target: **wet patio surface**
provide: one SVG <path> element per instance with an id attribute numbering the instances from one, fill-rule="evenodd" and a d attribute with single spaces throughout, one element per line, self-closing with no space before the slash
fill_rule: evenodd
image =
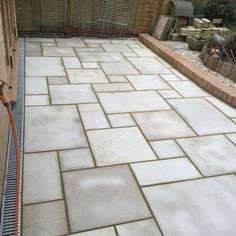
<path id="1" fill-rule="evenodd" d="M 221 235 L 234 236 L 236 229 L 235 221 L 236 207 L 236 110 L 223 103 L 201 89 L 136 40 L 68 39 L 34 39 L 26 38 L 26 47 L 25 128 L 23 202 L 23 236 L 35 236 L 70 235 L 79 236 L 198 236 Z"/>

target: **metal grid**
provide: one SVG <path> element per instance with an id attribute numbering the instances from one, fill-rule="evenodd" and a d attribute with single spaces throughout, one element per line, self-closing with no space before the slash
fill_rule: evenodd
<path id="1" fill-rule="evenodd" d="M 14 235 L 15 225 L 15 218 L 16 196 L 16 162 L 15 147 L 12 132 L 10 131 L 8 152 L 8 156 L 7 163 L 5 179 L 3 196 L 1 216 L 0 235 L 3 236 L 10 236 Z M 18 96 L 16 106 L 14 106 L 13 111 L 16 122 L 19 138 L 20 147 L 21 151 L 21 172 L 20 176 L 22 176 L 22 172 L 23 142 L 23 125 L 24 119 L 23 115 L 24 107 L 24 42 L 25 41 L 21 40 L 20 45 L 20 68 L 19 73 L 18 92 Z M 19 203 L 18 228 L 18 235 L 21 236 L 21 191 L 20 193 Z M 21 187 L 22 185 L 22 178 L 21 180 Z M 22 189 L 22 187 L 19 188 Z"/>

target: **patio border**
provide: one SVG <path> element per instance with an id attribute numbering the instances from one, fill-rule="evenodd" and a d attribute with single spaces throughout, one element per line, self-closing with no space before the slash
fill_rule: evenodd
<path id="1" fill-rule="evenodd" d="M 236 108 L 236 89 L 227 86 L 221 81 L 220 81 L 214 76 L 204 71 L 184 57 L 167 46 L 160 41 L 148 34 L 139 34 L 139 40 L 159 56 L 168 62 L 172 66 L 183 74 L 204 90 L 216 97 L 233 107 Z"/>

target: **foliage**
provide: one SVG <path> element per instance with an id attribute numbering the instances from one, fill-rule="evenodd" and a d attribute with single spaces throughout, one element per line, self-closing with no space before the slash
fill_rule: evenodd
<path id="1" fill-rule="evenodd" d="M 208 40 L 210 36 L 208 35 L 210 34 L 201 33 L 199 34 L 195 37 L 197 40 Z"/>
<path id="2" fill-rule="evenodd" d="M 212 20 L 216 18 L 221 18 L 223 19 L 223 23 L 227 26 L 234 25 L 236 25 L 236 1 L 234 0 L 209 0 L 202 8 L 202 12 L 208 19 Z"/>

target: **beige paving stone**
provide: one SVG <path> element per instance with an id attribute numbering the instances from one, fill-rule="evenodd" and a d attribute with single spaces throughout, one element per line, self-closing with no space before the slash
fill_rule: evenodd
<path id="1" fill-rule="evenodd" d="M 43 47 L 43 55 L 46 56 L 52 57 L 69 56 L 73 56 L 71 57 L 75 56 L 75 50 L 74 52 L 73 48 L 67 47 L 54 47 L 50 46 L 52 47 Z"/>
<path id="2" fill-rule="evenodd" d="M 235 117 L 236 117 L 236 109 L 226 104 L 218 99 L 214 97 L 207 97 L 206 99 L 211 103 L 214 105 L 222 112 L 227 116 L 232 118 Z"/>
<path id="3" fill-rule="evenodd" d="M 107 39 L 84 39 L 84 40 L 86 44 L 91 43 L 101 44 L 101 43 L 105 44 L 106 43 L 111 43 L 111 41 Z"/>
<path id="4" fill-rule="evenodd" d="M 82 67 L 77 57 L 64 57 L 62 58 L 66 69 L 71 69 L 82 68 Z"/>
<path id="5" fill-rule="evenodd" d="M 65 191 L 67 202 L 69 219 L 72 232 L 87 230 L 139 219 L 150 217 L 150 214 L 145 202 L 128 166 L 115 166 L 111 167 L 101 168 L 69 172 L 63 172 L 63 178 L 65 186 Z M 80 217 L 82 212 L 84 217 Z"/>
<path id="6" fill-rule="evenodd" d="M 28 57 L 39 57 L 43 56 L 43 55 L 42 51 L 25 51 L 25 56 Z"/>
<path id="7" fill-rule="evenodd" d="M 35 42 L 37 43 L 31 42 L 26 42 L 25 45 L 25 50 L 30 51 L 42 52 L 40 51 L 42 50 L 41 47 L 40 43 Z"/>
<path id="8" fill-rule="evenodd" d="M 24 206 L 23 209 L 23 228 L 22 226 L 24 236 L 34 236 L 32 235 L 42 236 L 63 235 L 68 233 L 68 228 L 66 220 L 66 215 L 65 211 L 64 202 L 62 201 L 56 201 L 54 202 L 44 203 L 33 205 Z"/>
<path id="9" fill-rule="evenodd" d="M 195 136 L 195 134 L 187 125 L 176 112 L 172 111 L 161 111 L 157 112 L 134 113 L 133 112 L 133 116 L 136 121 L 148 140 L 152 141 L 155 140 L 167 139 L 183 137 Z"/>
<path id="10" fill-rule="evenodd" d="M 65 76 L 50 76 L 52 77 L 48 77 L 48 84 L 51 85 L 67 84 L 69 83 L 67 77 Z"/>
<path id="11" fill-rule="evenodd" d="M 25 58 L 26 72 L 26 76 L 63 76 L 67 75 L 65 73 L 64 67 L 60 58 L 54 57 L 27 57 Z"/>
<path id="12" fill-rule="evenodd" d="M 176 90 L 184 97 L 204 97 L 209 96 L 209 94 L 197 86 L 197 85 L 190 81 L 179 81 L 177 82 L 169 82 L 170 85 Z"/>
<path id="13" fill-rule="evenodd" d="M 56 152 L 44 152 L 46 153 L 24 154 L 24 175 L 23 180 L 24 184 L 23 195 L 23 204 L 30 204 L 39 202 L 50 201 L 58 199 L 62 199 L 62 195 L 60 173 L 58 161 L 57 154 Z"/>
<path id="14" fill-rule="evenodd" d="M 92 156 L 90 151 L 88 148 L 85 148 L 81 149 L 73 149 L 69 150 L 59 151 L 59 156 L 61 165 L 61 169 L 62 171 L 66 171 L 94 167 L 94 164 Z"/>
<path id="15" fill-rule="evenodd" d="M 192 98 L 190 99 L 177 99 L 169 100 L 169 102 L 174 108 L 185 120 L 197 133 L 199 135 L 215 134 L 231 132 L 236 132 L 236 125 L 213 106 L 204 99 L 202 98 Z"/>
<path id="16" fill-rule="evenodd" d="M 156 184 L 165 183 L 176 181 L 186 180 L 201 177 L 201 175 L 187 158 L 178 158 L 176 159 L 156 161 L 141 163 L 132 164 L 131 166 L 138 180 L 138 181 L 141 186 L 148 185 Z"/>
<path id="17" fill-rule="evenodd" d="M 56 38 L 57 45 L 61 47 L 86 47 L 86 46 L 83 40 L 78 38 L 69 38 L 71 39 L 65 38 L 58 38 L 57 40 Z"/>
<path id="18" fill-rule="evenodd" d="M 51 43 L 55 42 L 55 39 L 51 38 L 35 38 L 29 37 L 24 39 L 26 40 L 24 41 L 29 42 L 42 42 L 40 43 L 44 42 Z"/>
<path id="19" fill-rule="evenodd" d="M 170 107 L 156 92 L 152 91 L 133 91 L 131 92 L 125 92 L 103 93 L 98 93 L 98 96 L 101 103 L 104 108 L 106 113 L 119 113 L 136 112 L 140 111 L 161 110 L 168 110 L 171 108 Z"/>
<path id="20" fill-rule="evenodd" d="M 82 233 L 74 234 L 70 236 L 116 236 L 116 234 L 114 228 L 110 227 L 109 228 L 105 228 L 96 230 L 89 231 Z"/>
<path id="21" fill-rule="evenodd" d="M 235 223 L 236 203 L 236 177 L 232 175 L 230 176 L 224 176 L 190 181 L 179 183 L 143 188 L 144 193 L 165 236 L 170 236 L 174 235 L 189 236 L 207 236 L 211 235 L 218 236 L 226 235 L 231 236 L 235 234 L 236 227 Z"/>
<path id="22" fill-rule="evenodd" d="M 116 226 L 119 236 L 145 236 L 161 236 L 161 234 L 154 220 L 152 219 L 147 219 L 149 220 L 144 220 L 125 224 Z"/>
<path id="23" fill-rule="evenodd" d="M 136 126 L 136 125 L 133 119 L 130 114 L 115 114 L 113 115 L 108 115 L 108 117 L 113 128 L 114 127 L 121 127 L 132 126 Z"/>
<path id="24" fill-rule="evenodd" d="M 25 80 L 25 94 L 29 95 L 36 94 L 48 94 L 47 82 L 46 77 L 26 77 Z"/>
<path id="25" fill-rule="evenodd" d="M 75 106 L 43 106 L 41 107 L 26 107 L 25 112 L 25 152 L 35 152 L 55 150 L 68 149 L 75 148 L 88 147 L 88 145 L 82 128 L 80 118 L 79 120 L 78 112 Z"/>
<path id="26" fill-rule="evenodd" d="M 92 103 L 97 102 L 97 99 L 90 85 L 50 85 L 49 87 L 51 98 L 52 105 L 53 104 L 71 104 L 88 103 Z"/>
<path id="27" fill-rule="evenodd" d="M 158 157 L 161 159 L 172 158 L 178 157 L 182 157 L 186 155 L 184 153 L 174 140 L 161 140 L 163 141 L 158 141 L 150 142 L 150 143 Z"/>
<path id="28" fill-rule="evenodd" d="M 106 128 L 110 128 L 110 126 L 104 113 L 99 103 L 95 104 L 82 104 L 78 105 L 78 106 L 83 123 L 86 130 L 91 129 L 97 129 Z"/>
<path id="29" fill-rule="evenodd" d="M 95 91 L 98 92 L 109 92 L 126 91 L 131 91 L 135 89 L 128 83 L 113 83 L 111 84 L 94 84 L 92 85 Z"/>
<path id="30" fill-rule="evenodd" d="M 49 46 L 55 46 L 56 47 L 57 46 L 55 42 L 42 42 L 41 45 L 44 46 L 48 47 Z"/>
<path id="31" fill-rule="evenodd" d="M 137 75 L 133 76 L 131 75 L 126 77 L 128 78 L 128 79 L 133 85 L 137 90 L 143 90 L 160 89 L 170 89 L 170 86 L 157 75 Z"/>
<path id="32" fill-rule="evenodd" d="M 138 57 L 138 55 L 136 53 L 132 52 L 127 52 L 122 54 L 126 57 Z"/>
<path id="33" fill-rule="evenodd" d="M 236 144 L 236 133 L 234 134 L 230 134 L 226 135 L 232 142 Z"/>
<path id="34" fill-rule="evenodd" d="M 87 43 L 87 47 L 92 48 L 97 48 L 101 47 L 99 43 Z"/>
<path id="35" fill-rule="evenodd" d="M 114 39 L 110 41 L 114 44 L 129 44 L 127 45 L 133 44 L 131 45 L 136 44 L 136 41 L 132 39 L 126 39 L 128 40 L 122 39 Z"/>
<path id="36" fill-rule="evenodd" d="M 171 72 L 172 72 L 178 77 L 182 80 L 184 80 L 188 81 L 189 79 L 177 70 L 173 68 L 170 68 Z"/>
<path id="37" fill-rule="evenodd" d="M 139 48 L 143 48 L 141 46 L 136 43 L 131 43 L 133 44 L 129 44 L 129 47 L 132 49 Z"/>
<path id="38" fill-rule="evenodd" d="M 174 74 L 161 74 L 160 76 L 166 81 L 181 81 L 179 77 L 178 77 Z"/>
<path id="39" fill-rule="evenodd" d="M 172 66 L 163 59 L 161 57 L 157 56 L 156 58 L 160 63 L 161 61 L 161 65 L 162 63 L 165 67 L 169 68 L 172 68 Z"/>
<path id="40" fill-rule="evenodd" d="M 129 58 L 129 61 L 138 69 L 140 73 L 145 74 L 162 74 L 169 73 L 169 70 L 158 61 L 154 58 Z"/>
<path id="41" fill-rule="evenodd" d="M 127 62 L 123 62 L 125 63 L 100 63 L 101 66 L 104 71 L 107 75 L 121 75 L 119 74 L 128 75 L 139 74 L 137 70 L 129 63 Z"/>
<path id="42" fill-rule="evenodd" d="M 206 176 L 231 173 L 236 171 L 236 148 L 227 138 L 222 135 L 218 135 L 216 136 L 212 136 L 200 137 L 185 139 L 177 140 L 177 141 L 183 149 L 192 160 L 202 173 Z"/>
<path id="43" fill-rule="evenodd" d="M 116 53 L 100 52 L 79 52 L 77 53 L 82 63 L 86 62 L 125 62 L 126 60 L 124 56 L 120 53 Z"/>
<path id="44" fill-rule="evenodd" d="M 181 94 L 180 96 L 175 90 L 159 90 L 158 92 L 162 97 L 166 99 L 175 98 L 181 98 Z"/>
<path id="45" fill-rule="evenodd" d="M 82 52 L 104 52 L 104 49 L 100 47 L 98 48 L 75 48 L 75 50 L 77 53 Z"/>
<path id="46" fill-rule="evenodd" d="M 112 75 L 108 76 L 108 77 L 110 81 L 110 82 L 114 83 L 119 82 L 128 82 L 128 81 L 125 77 L 124 75 Z"/>
<path id="47" fill-rule="evenodd" d="M 98 63 L 82 63 L 84 69 L 93 69 L 100 68 L 100 67 Z"/>
<path id="48" fill-rule="evenodd" d="M 70 83 L 107 83 L 109 82 L 105 75 L 101 69 L 68 69 L 67 72 Z"/>
<path id="49" fill-rule="evenodd" d="M 134 127 L 130 127 L 128 128 L 122 128 L 101 130 L 89 131 L 87 133 L 90 143 L 92 151 L 94 154 L 95 159 L 98 166 L 103 166 L 117 164 L 132 162 L 139 161 L 149 160 L 153 160 L 157 159 L 155 155 L 142 135 L 138 128 Z"/>
<path id="50" fill-rule="evenodd" d="M 46 105 L 50 105 L 50 103 L 49 96 L 47 95 L 28 95 L 26 96 L 25 97 L 25 106 L 35 106 Z"/>
<path id="51" fill-rule="evenodd" d="M 110 52 L 132 52 L 132 51 L 127 45 L 123 44 L 101 44 L 102 48 L 103 47 L 105 51 Z"/>
<path id="52" fill-rule="evenodd" d="M 133 48 L 133 51 L 139 56 L 143 58 L 144 57 L 155 57 L 158 56 L 149 49 L 145 48 L 137 49 Z"/>

